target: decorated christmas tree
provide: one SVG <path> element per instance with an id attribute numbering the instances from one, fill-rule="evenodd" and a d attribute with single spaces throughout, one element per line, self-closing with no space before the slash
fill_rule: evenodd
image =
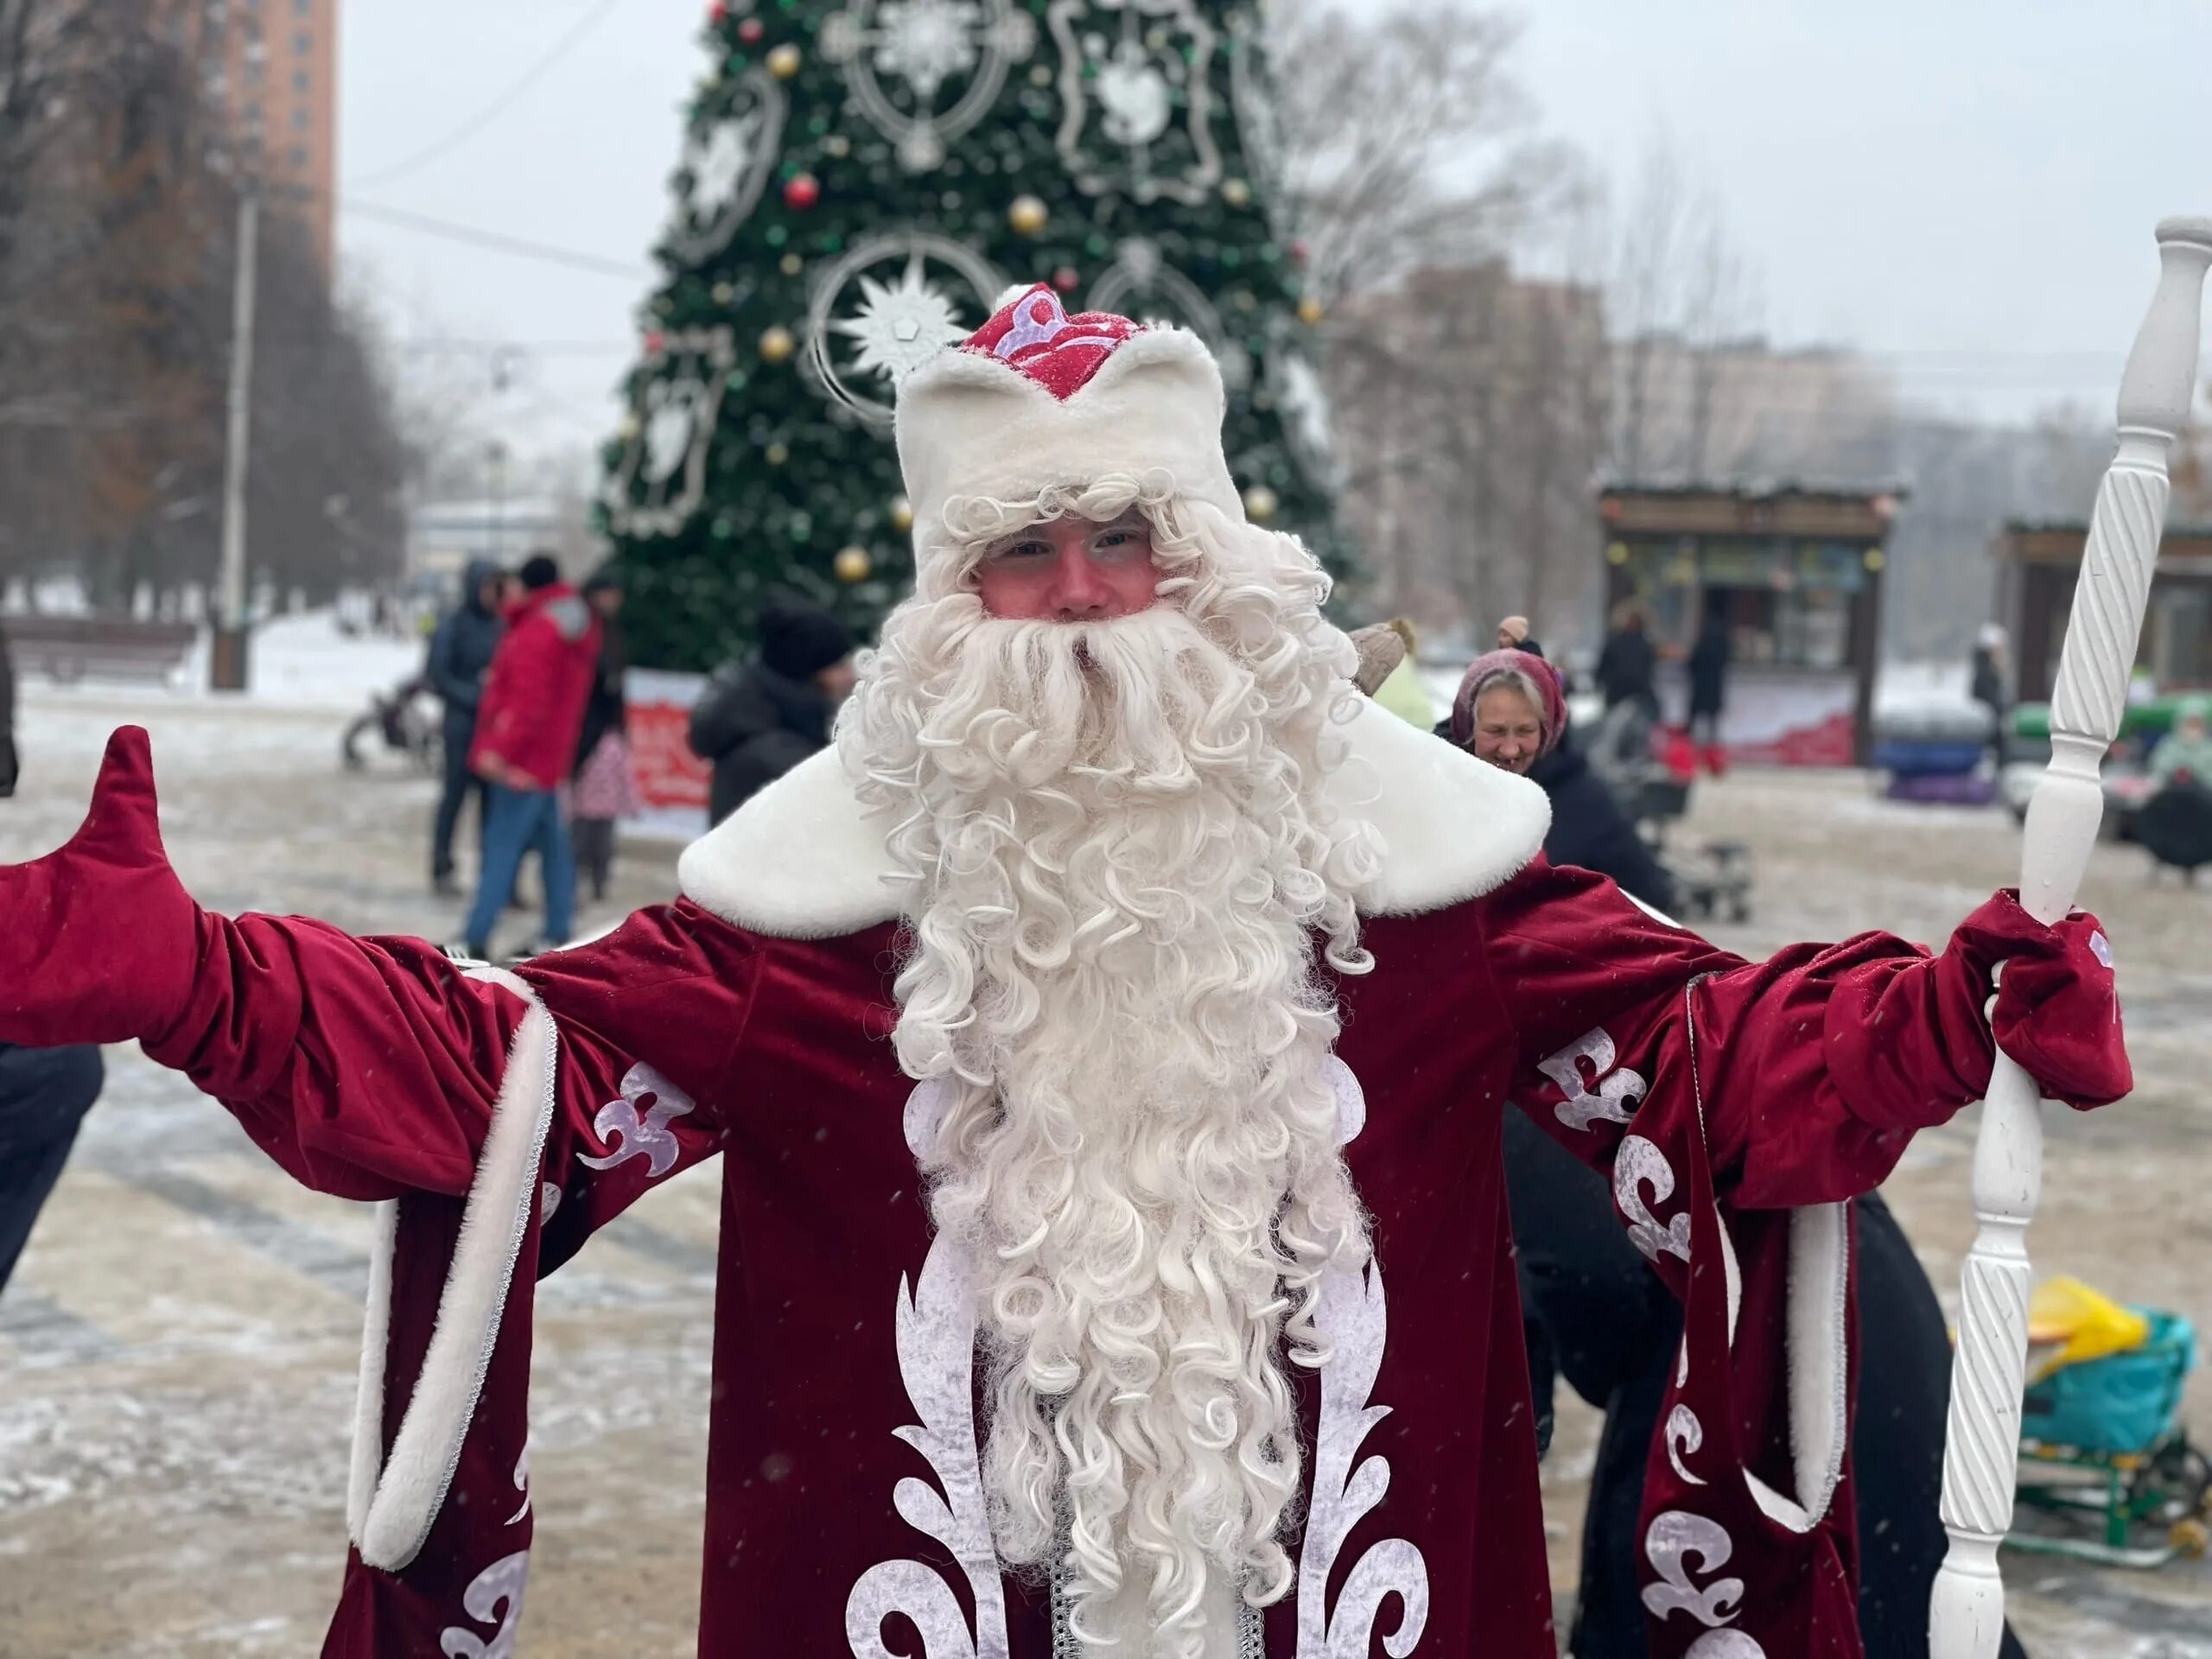
<path id="1" fill-rule="evenodd" d="M 1071 309 L 1111 310 L 1193 328 L 1217 354 L 1230 395 L 1226 448 L 1251 516 L 1330 545 L 1326 433 L 1312 338 L 1319 308 L 1301 299 L 1298 252 L 1271 219 L 1276 149 L 1252 0 L 720 0 L 704 27 L 709 62 L 689 111 L 671 223 L 658 251 L 665 279 L 642 313 L 643 353 L 628 381 L 630 411 L 607 452 L 603 520 L 630 584 L 626 622 L 638 662 L 703 670 L 743 648 L 759 601 L 778 587 L 814 597 L 865 632 L 909 587 L 911 520 L 889 433 L 894 386 L 906 372 L 979 326 L 1009 285 L 1048 280 Z"/>

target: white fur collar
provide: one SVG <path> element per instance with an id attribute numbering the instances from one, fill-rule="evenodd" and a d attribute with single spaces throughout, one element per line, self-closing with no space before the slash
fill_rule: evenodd
<path id="1" fill-rule="evenodd" d="M 1386 849 L 1383 874 L 1364 907 L 1372 915 L 1411 915 L 1446 908 L 1500 887 L 1535 856 L 1549 825 L 1549 802 L 1537 785 L 1481 762 L 1365 700 L 1346 729 L 1352 758 L 1330 781 L 1339 810 L 1371 822 L 1380 832 Z M 881 825 L 865 817 L 834 747 L 817 753 L 753 797 L 733 817 L 685 850 L 678 868 L 684 896 L 727 921 L 760 934 L 797 938 L 834 938 L 893 918 L 899 911 Z"/>

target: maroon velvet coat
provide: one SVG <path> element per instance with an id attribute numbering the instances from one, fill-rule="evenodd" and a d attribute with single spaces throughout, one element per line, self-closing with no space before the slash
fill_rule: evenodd
<path id="1" fill-rule="evenodd" d="M 930 1095 L 899 1073 L 887 1042 L 894 937 L 879 833 L 861 821 L 830 753 L 788 775 L 684 857 L 684 900 L 639 912 L 610 937 L 510 973 L 458 970 L 420 941 L 356 939 L 310 920 L 213 917 L 159 887 L 149 785 L 126 777 L 73 854 L 132 902 L 147 939 L 184 929 L 198 956 L 144 1022 L 149 1052 L 224 1101 L 266 1152 L 311 1187 L 388 1204 L 373 1271 L 348 1524 L 353 1546 L 326 1656 L 505 1655 L 520 1614 L 531 1526 L 524 1465 L 533 1285 L 658 1180 L 720 1152 L 724 1197 L 699 1651 L 709 1659 L 853 1654 L 1046 1659 L 1052 1646 L 1044 1598 L 996 1569 L 981 1515 L 965 1261 L 929 1226 L 912 1149 L 931 1132 Z M 1280 1659 L 1412 1654 L 1548 1659 L 1554 1649 L 1531 1416 L 1500 1173 L 1499 1114 L 1518 1107 L 1611 1177 L 1630 1236 L 1689 1301 L 1688 1339 L 1648 1487 L 1644 1552 L 1656 1652 L 1738 1659 L 1856 1653 L 1846 1453 L 1848 1198 L 1882 1179 L 1913 1131 L 1976 1096 L 1987 1078 L 1989 963 L 2049 938 L 2007 900 L 1993 901 L 1936 957 L 1881 934 L 1745 963 L 1638 909 L 1603 879 L 1542 863 L 1541 795 L 1374 710 L 1350 728 L 1391 859 L 1364 927 L 1375 971 L 1341 982 L 1340 1094 L 1348 1164 L 1373 1218 L 1375 1264 L 1325 1286 L 1322 1319 L 1336 1357 L 1301 1384 L 1310 1484 L 1293 1594 L 1265 1614 L 1266 1652 Z M 85 872 L 33 866 L 0 875 L 47 960 L 67 963 Z M 74 1030 L 118 981 L 55 971 L 44 1031 Z M 35 997 L 0 1007 L 0 1037 L 32 1029 Z"/>

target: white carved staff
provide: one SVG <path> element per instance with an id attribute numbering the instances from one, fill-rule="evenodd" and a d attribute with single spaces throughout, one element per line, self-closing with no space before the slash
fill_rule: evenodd
<path id="1" fill-rule="evenodd" d="M 2166 455 L 2190 408 L 2197 361 L 2202 287 L 2212 254 L 2212 219 L 2175 218 L 2157 226 L 2162 276 L 2123 375 L 2118 402 L 2119 447 L 2099 492 L 2070 613 L 2050 715 L 2052 758 L 2031 800 L 2024 832 L 2020 888 L 2023 907 L 2047 925 L 2070 911 L 2101 818 L 2101 761 L 2118 734 L 2169 493 Z M 1985 1104 L 1974 1158 L 1973 1193 L 1979 1229 L 1963 1267 L 1959 1334 L 1954 1363 L 1941 1511 L 1951 1543 L 1932 1592 L 1930 1659 L 1995 1659 L 2005 1605 L 1996 1552 L 2012 1522 L 2024 1376 L 2030 1270 L 2024 1235 L 2039 1199 L 2043 1132 L 2037 1085 L 2017 1063 L 1999 1052 Z"/>

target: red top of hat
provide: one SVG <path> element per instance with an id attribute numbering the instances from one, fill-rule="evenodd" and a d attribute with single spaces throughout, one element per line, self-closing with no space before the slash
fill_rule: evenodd
<path id="1" fill-rule="evenodd" d="M 1012 298 L 960 347 L 1007 363 L 1063 401 L 1088 384 L 1119 346 L 1141 331 L 1141 326 L 1128 318 L 1107 313 L 1068 314 L 1055 289 L 1041 282 Z"/>

